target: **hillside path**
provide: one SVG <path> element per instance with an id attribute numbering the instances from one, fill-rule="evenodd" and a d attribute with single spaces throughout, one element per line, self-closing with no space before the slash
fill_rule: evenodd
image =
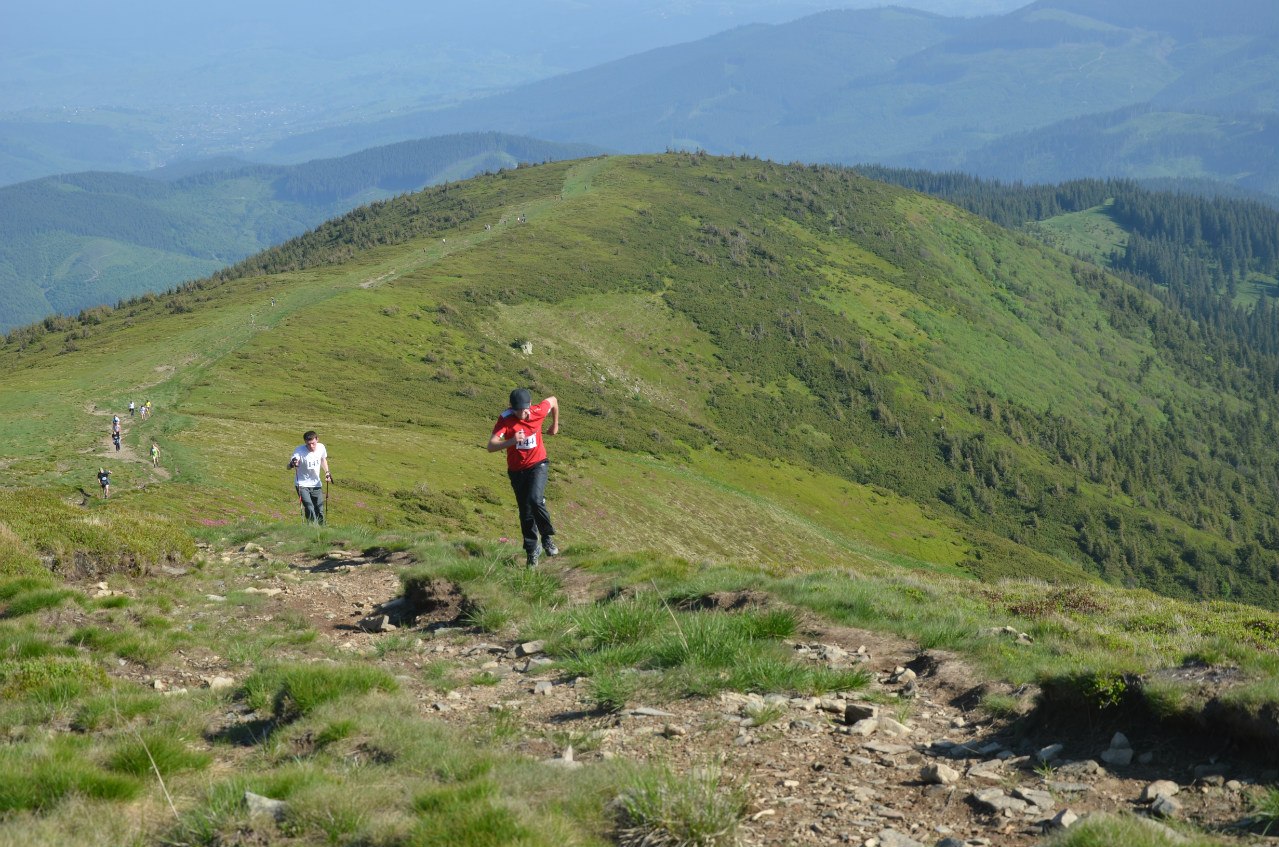
<path id="1" fill-rule="evenodd" d="M 670 702 L 635 702 L 617 715 L 593 710 L 584 680 L 565 677 L 541 657 L 538 645 L 521 646 L 507 634 L 477 631 L 462 619 L 466 600 L 460 588 L 439 580 L 436 610 L 379 632 L 380 614 L 401 614 L 399 573 L 412 562 L 410 554 L 336 549 L 321 558 L 271 553 L 254 543 L 223 552 L 204 550 L 244 573 L 243 583 L 225 588 L 266 596 L 265 603 L 236 608 L 219 597 L 183 612 L 195 619 L 240 616 L 248 626 L 269 626 L 278 616 L 309 621 L 327 649 L 381 666 L 402 681 L 425 720 L 482 730 L 499 711 L 518 727 L 512 752 L 561 766 L 568 747 L 577 767 L 612 759 L 665 762 L 680 773 L 718 760 L 727 776 L 746 786 L 752 803 L 740 833 L 743 846 L 877 844 L 881 847 L 1024 847 L 1043 843 L 1059 815 L 1138 813 L 1152 829 L 1168 832 L 1141 796 L 1155 780 L 1170 780 L 1177 791 L 1175 816 L 1219 832 L 1247 816 L 1248 786 L 1276 775 L 1235 749 L 1228 757 L 1204 739 L 1153 734 L 1140 725 L 1127 726 L 1132 762 L 1112 764 L 1114 728 L 1009 722 L 977 708 L 984 694 L 1031 695 L 981 681 L 961 658 L 939 651 L 925 651 L 889 634 L 830 625 L 805 617 L 805 630 L 786 643 L 799 660 L 835 668 L 864 667 L 872 678 L 865 691 L 816 697 L 731 692 Z M 124 666 L 112 672 L 147 686 L 179 689 L 206 686 L 210 678 L 239 673 L 226 660 L 194 651 L 166 669 Z M 571 555 L 547 564 L 573 603 L 604 602 L 604 586 L 572 566 Z M 699 608 L 725 613 L 775 602 L 762 593 L 724 592 L 696 599 Z M 450 684 L 434 689 L 421 671 L 444 664 Z M 1279 844 L 1236 829 L 1240 844 Z M 285 651 L 275 661 L 304 660 Z M 1037 754 L 1047 749 L 1050 763 L 1042 765 Z"/>

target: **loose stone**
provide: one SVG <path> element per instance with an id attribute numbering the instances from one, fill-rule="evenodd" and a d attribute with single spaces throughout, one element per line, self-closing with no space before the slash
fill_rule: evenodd
<path id="1" fill-rule="evenodd" d="M 1066 829 L 1079 821 L 1079 816 L 1068 808 L 1062 810 L 1049 821 L 1049 827 L 1057 829 Z"/>
<path id="2" fill-rule="evenodd" d="M 1144 788 L 1140 797 L 1140 802 L 1152 802 L 1160 796 L 1172 797 L 1179 793 L 1180 787 L 1178 784 L 1170 780 L 1159 780 L 1149 784 Z"/>
<path id="3" fill-rule="evenodd" d="M 928 763 L 921 768 L 920 777 L 921 781 L 931 784 L 951 785 L 957 782 L 960 777 L 958 772 L 944 764 L 938 763 Z"/>
<path id="4" fill-rule="evenodd" d="M 1170 797 L 1164 795 L 1160 795 L 1155 798 L 1150 807 L 1151 812 L 1159 817 L 1166 818 L 1178 817 L 1182 809 L 1182 805 L 1176 800 Z"/>

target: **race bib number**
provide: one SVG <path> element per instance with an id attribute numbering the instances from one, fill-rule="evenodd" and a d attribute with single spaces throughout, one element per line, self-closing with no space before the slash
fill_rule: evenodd
<path id="1" fill-rule="evenodd" d="M 537 433 L 533 432 L 525 433 L 521 433 L 517 432 L 516 437 L 516 449 L 521 450 L 531 450 L 536 449 L 538 443 L 537 438 Z"/>

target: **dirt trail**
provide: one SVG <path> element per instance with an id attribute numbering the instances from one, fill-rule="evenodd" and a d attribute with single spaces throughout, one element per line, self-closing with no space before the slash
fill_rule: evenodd
<path id="1" fill-rule="evenodd" d="M 735 693 L 669 702 L 636 702 L 619 715 L 593 710 L 586 681 L 567 678 L 548 665 L 536 644 L 521 646 L 509 637 L 474 630 L 460 617 L 467 601 L 456 586 L 440 581 L 438 609 L 388 631 L 365 631 L 381 612 L 402 616 L 399 573 L 412 562 L 404 553 L 371 555 L 337 549 L 321 559 L 277 556 L 253 544 L 219 556 L 227 563 L 244 564 L 245 584 L 226 587 L 268 595 L 265 604 L 244 613 L 264 627 L 280 615 L 306 619 L 326 642 L 356 659 L 375 662 L 404 681 L 425 719 L 466 727 L 487 724 L 499 711 L 520 726 L 515 751 L 536 759 L 561 760 L 570 744 L 577 767 L 612 758 L 668 761 L 679 773 L 718 760 L 726 774 L 746 785 L 753 802 L 741 832 L 743 845 L 845 844 L 907 847 L 938 844 L 1013 847 L 1042 843 L 1058 815 L 1130 812 L 1151 814 L 1142 794 L 1154 780 L 1171 780 L 1179 789 L 1172 815 L 1221 832 L 1245 818 L 1252 784 L 1279 778 L 1270 765 L 1203 738 L 1172 736 L 1138 724 L 1097 726 L 993 718 L 975 709 L 983 692 L 1010 689 L 986 684 L 960 658 L 941 652 L 924 652 L 892 635 L 808 621 L 807 629 L 787 644 L 799 660 L 832 667 L 864 667 L 873 677 L 868 690 L 819 698 Z M 236 675 L 223 659 L 193 654 L 163 671 L 118 670 L 146 685 L 199 687 L 215 675 Z M 603 602 L 604 589 L 566 556 L 546 563 L 573 603 Z M 755 591 L 700 597 L 695 605 L 725 613 L 774 600 Z M 456 685 L 434 690 L 423 677 L 423 667 L 450 664 Z M 1124 729 L 1132 745 L 1132 763 L 1108 763 L 1116 728 Z M 191 615 L 224 617 L 234 609 L 212 599 Z M 1279 841 L 1235 831 L 1239 843 L 1279 845 Z M 1062 744 L 1044 765 L 1036 754 Z"/>
<path id="2" fill-rule="evenodd" d="M 114 459 L 148 466 L 152 474 L 161 479 L 171 479 L 171 473 L 162 466 L 152 467 L 149 453 L 150 447 L 149 443 L 144 446 L 145 455 L 141 454 L 133 445 L 137 438 L 130 435 L 134 423 L 140 420 L 135 416 L 121 415 L 121 446 L 119 450 L 115 449 L 111 436 L 110 419 L 119 412 L 99 409 L 96 405 L 90 405 L 87 410 L 90 414 L 101 417 L 105 420 L 103 437 L 98 446 L 87 451 L 96 458 L 105 459 Z"/>

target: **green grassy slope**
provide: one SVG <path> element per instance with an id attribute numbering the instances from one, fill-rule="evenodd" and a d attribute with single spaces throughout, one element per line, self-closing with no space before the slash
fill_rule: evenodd
<path id="1" fill-rule="evenodd" d="M 1233 567 L 1242 541 L 1130 487 L 1143 468 L 1190 472 L 1191 443 L 1176 457 L 1141 456 L 1124 477 L 1104 448 L 1152 429 L 1182 445 L 1168 418 L 1232 402 L 1199 383 L 1114 301 L 1159 317 L 1158 304 L 1060 254 L 933 200 L 840 172 L 693 155 L 582 160 L 504 172 L 365 209 L 278 252 L 335 259 L 301 270 L 195 286 L 49 333 L 12 333 L 3 350 L 0 408 L 11 425 L 0 436 L 0 482 L 72 491 L 89 483 L 98 464 L 111 465 L 123 501 L 197 524 L 256 517 L 294 520 L 294 501 L 283 462 L 305 428 L 316 427 L 333 455 L 337 520 L 493 538 L 515 533 L 501 461 L 479 447 L 513 384 L 561 397 L 565 431 L 549 444 L 555 466 L 550 495 L 564 538 L 613 550 L 662 549 L 696 560 L 753 562 L 780 571 L 904 564 L 992 578 L 1007 574 L 1079 581 L 1091 573 L 1184 595 L 1224 595 L 1274 602 L 1265 549 L 1249 571 Z M 106 452 L 106 414 L 131 400 L 154 400 L 155 419 L 132 424 L 125 441 L 141 455 L 152 437 L 164 448 L 165 473 Z M 1239 525 L 1267 511 L 1271 494 L 1218 460 L 1210 469 L 1241 488 Z M 414 234 L 425 219 L 454 221 Z"/>

